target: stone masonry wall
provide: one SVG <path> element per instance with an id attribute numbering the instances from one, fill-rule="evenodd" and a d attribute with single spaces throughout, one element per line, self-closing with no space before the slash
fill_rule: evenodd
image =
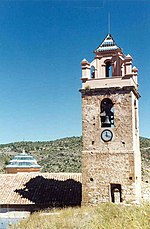
<path id="1" fill-rule="evenodd" d="M 86 89 L 82 94 L 82 118 L 83 142 L 82 167 L 83 199 L 82 197 L 83 204 L 89 203 L 93 204 L 103 202 L 111 201 L 111 184 L 121 184 L 121 197 L 122 201 L 128 201 L 137 200 L 137 192 L 139 196 L 140 199 L 140 191 L 135 190 L 140 188 L 140 174 L 136 174 L 135 165 L 135 161 L 140 163 L 139 150 L 134 147 L 136 135 L 134 137 L 133 124 L 133 107 L 132 103 L 134 94 L 129 88 L 121 89 L 112 88 L 107 90 L 107 91 L 99 89 L 86 91 Z M 114 105 L 114 128 L 101 128 L 100 111 L 100 107 L 101 101 L 105 98 L 111 99 Z M 105 143 L 101 138 L 101 132 L 105 129 L 110 129 L 113 133 L 112 141 Z"/>

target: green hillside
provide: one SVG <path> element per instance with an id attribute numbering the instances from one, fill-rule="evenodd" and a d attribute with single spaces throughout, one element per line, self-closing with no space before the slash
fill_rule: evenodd
<path id="1" fill-rule="evenodd" d="M 142 158 L 142 179 L 147 182 L 150 182 L 150 139 L 146 138 L 140 137 L 140 146 Z"/>
<path id="2" fill-rule="evenodd" d="M 81 137 L 72 137 L 68 138 L 65 138 L 52 141 L 38 142 L 18 142 L 7 144 L 0 145 L 0 172 L 4 172 L 4 168 L 11 158 L 18 153 L 22 152 L 23 148 L 27 153 L 30 153 L 36 158 L 38 162 L 42 167 L 42 172 L 81 172 L 81 156 L 82 142 Z"/>
<path id="3" fill-rule="evenodd" d="M 23 148 L 27 152 L 32 154 L 36 158 L 38 162 L 42 167 L 42 172 L 81 172 L 81 161 L 82 141 L 82 137 L 69 137 L 52 141 L 38 142 L 18 142 L 7 144 L 0 144 L 0 172 L 3 173 L 5 165 L 7 165 L 9 161 L 12 157 L 18 153 L 22 152 Z M 142 158 L 142 171 L 144 181 L 149 180 L 150 173 L 149 175 L 150 163 L 150 139 L 145 138 L 141 137 L 140 139 L 140 143 Z"/>

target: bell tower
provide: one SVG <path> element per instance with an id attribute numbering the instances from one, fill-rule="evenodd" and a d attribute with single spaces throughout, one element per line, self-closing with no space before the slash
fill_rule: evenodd
<path id="1" fill-rule="evenodd" d="M 83 141 L 82 164 L 82 204 L 97 204 L 103 202 L 115 202 L 140 201 L 141 193 L 141 158 L 139 146 L 139 135 L 138 112 L 138 100 L 140 96 L 138 92 L 137 76 L 138 70 L 136 67 L 132 67 L 132 57 L 129 55 L 125 56 L 110 34 L 108 34 L 98 48 L 94 51 L 95 55 L 94 60 L 90 63 L 85 59 L 82 60 L 82 89 L 80 89 L 82 97 L 82 131 Z"/>

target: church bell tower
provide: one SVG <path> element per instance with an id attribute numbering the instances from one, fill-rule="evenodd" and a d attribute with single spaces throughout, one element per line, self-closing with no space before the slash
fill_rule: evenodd
<path id="1" fill-rule="evenodd" d="M 82 134 L 83 140 L 82 163 L 82 204 L 97 204 L 103 202 L 113 202 L 117 203 L 131 201 L 139 202 L 141 195 L 141 158 L 139 146 L 139 133 L 138 110 L 138 100 L 140 96 L 138 92 L 138 86 L 137 81 L 138 69 L 132 66 L 132 58 L 129 54 L 125 56 L 122 51 L 122 50 L 115 42 L 112 36 L 108 34 L 98 48 L 94 51 L 95 55 L 94 60 L 90 63 L 85 59 L 82 60 L 82 89 L 80 89 L 82 97 Z"/>

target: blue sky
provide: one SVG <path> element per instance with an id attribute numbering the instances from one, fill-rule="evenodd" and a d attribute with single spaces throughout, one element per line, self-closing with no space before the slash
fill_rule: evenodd
<path id="1" fill-rule="evenodd" d="M 36 141 L 39 140 L 50 140 L 70 136 L 80 136 L 82 131 L 81 122 L 81 97 L 78 91 L 81 86 L 81 60 L 85 57 L 88 61 L 92 61 L 94 57 L 93 51 L 101 42 L 105 37 L 108 32 L 108 12 L 111 16 L 111 33 L 117 44 L 122 47 L 125 54 L 130 54 L 134 60 L 134 64 L 139 70 L 139 88 L 141 96 L 140 103 L 140 136 L 150 137 L 150 75 L 150 47 L 149 43 L 150 31 L 150 1 L 142 0 L 119 1 L 115 0 L 91 1 L 85 1 L 73 0 L 67 1 L 63 0 L 47 1 L 1 1 L 0 2 L 0 108 L 0 143 L 5 143 L 17 141 L 28 140 Z"/>

